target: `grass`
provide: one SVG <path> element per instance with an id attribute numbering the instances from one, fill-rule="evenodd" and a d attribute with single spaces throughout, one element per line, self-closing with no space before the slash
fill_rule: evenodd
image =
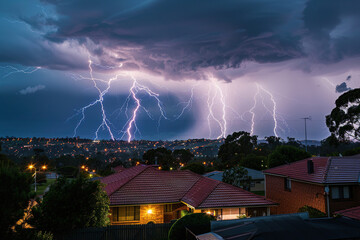
<path id="1" fill-rule="evenodd" d="M 47 179 L 47 182 L 40 185 L 37 185 L 37 189 L 36 194 L 37 196 L 45 194 L 44 193 L 44 192 L 48 186 L 49 186 L 57 180 L 55 179 Z"/>
<path id="2" fill-rule="evenodd" d="M 265 191 L 252 191 L 252 193 L 262 196 L 265 196 Z"/>

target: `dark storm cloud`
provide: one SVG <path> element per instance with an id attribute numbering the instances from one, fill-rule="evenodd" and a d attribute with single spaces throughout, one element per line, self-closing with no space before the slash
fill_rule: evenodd
<path id="1" fill-rule="evenodd" d="M 348 87 L 346 82 L 344 82 L 336 86 L 336 92 L 338 93 L 342 93 L 350 90 L 352 89 Z"/>
<path id="2" fill-rule="evenodd" d="M 46 39 L 55 42 L 60 42 L 70 39 L 77 39 L 85 43 L 84 39 L 88 38 L 105 49 L 111 49 L 113 54 L 109 55 L 107 51 L 100 51 L 98 47 L 96 53 L 106 63 L 122 62 L 172 79 L 189 77 L 194 78 L 204 78 L 202 74 L 196 71 L 211 67 L 217 69 L 238 68 L 244 60 L 252 60 L 260 62 L 276 62 L 303 56 L 300 41 L 300 32 L 295 32 L 301 27 L 301 11 L 302 1 L 283 1 L 255 0 L 235 1 L 231 0 L 217 1 L 213 0 L 205 1 L 193 1 L 189 0 L 175 1 L 161 0 L 143 1 L 137 0 L 119 1 L 111 0 L 103 1 L 100 6 L 98 1 L 93 0 L 71 1 L 42 0 L 46 3 L 53 4 L 59 17 L 55 20 L 48 21 L 41 17 L 37 23 L 35 18 L 29 18 L 27 22 L 40 30 L 43 23 L 46 27 L 53 24 L 57 31 L 47 34 Z"/>
<path id="3" fill-rule="evenodd" d="M 305 45 L 308 45 L 308 53 L 315 56 L 320 60 L 324 62 L 329 62 L 338 61 L 346 57 L 357 56 L 360 54 L 360 47 L 359 43 L 360 39 L 360 33 L 357 28 L 360 24 L 360 1 L 356 0 L 313 0 L 307 2 L 304 12 L 304 27 L 306 28 L 307 32 L 305 39 Z"/>
<path id="4" fill-rule="evenodd" d="M 264 63 L 279 62 L 290 59 L 310 56 L 311 61 L 330 62 L 338 61 L 348 56 L 358 56 L 360 52 L 360 32 L 356 30 L 360 23 L 360 1 L 354 0 L 292 0 L 222 0 L 193 1 L 189 0 L 105 0 L 100 3 L 96 0 L 42 0 L 42 10 L 36 13 L 18 14 L 17 18 L 25 24 L 28 24 L 35 33 L 29 36 L 30 41 L 21 44 L 17 38 L 1 45 L 0 61 L 15 62 L 27 65 L 35 65 L 58 69 L 73 69 L 86 68 L 87 63 L 60 49 L 54 48 L 55 45 L 74 40 L 79 44 L 85 46 L 102 66 L 118 66 L 122 64 L 122 69 L 146 71 L 172 79 L 183 79 L 190 78 L 199 79 L 208 78 L 203 72 L 212 71 L 215 76 L 226 81 L 232 80 L 225 72 L 220 74 L 219 70 L 241 67 L 241 63 L 248 60 Z M 21 46 L 20 52 L 16 46 Z M 46 11 L 52 9 L 51 13 Z"/>

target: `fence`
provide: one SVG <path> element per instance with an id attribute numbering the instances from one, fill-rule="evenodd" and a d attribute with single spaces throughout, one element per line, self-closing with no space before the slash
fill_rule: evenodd
<path id="1" fill-rule="evenodd" d="M 157 224 L 135 225 L 125 225 L 111 226 L 100 228 L 90 228 L 82 229 L 59 235 L 54 236 L 56 240 L 166 240 L 168 236 L 168 232 L 172 224 L 170 223 L 163 224 Z"/>

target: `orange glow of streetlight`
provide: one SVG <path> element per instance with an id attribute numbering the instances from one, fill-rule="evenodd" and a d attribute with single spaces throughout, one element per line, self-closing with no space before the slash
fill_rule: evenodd
<path id="1" fill-rule="evenodd" d="M 84 169 L 85 169 L 85 165 L 82 165 L 81 168 Z"/>
<path id="2" fill-rule="evenodd" d="M 35 167 L 33 166 L 35 165 L 31 164 L 27 167 L 31 170 Z"/>
<path id="3" fill-rule="evenodd" d="M 45 166 L 44 164 L 42 167 L 43 170 L 46 170 L 47 168 L 46 164 Z"/>

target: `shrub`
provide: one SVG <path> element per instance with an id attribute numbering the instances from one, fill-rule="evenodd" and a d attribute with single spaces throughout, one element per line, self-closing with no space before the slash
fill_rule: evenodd
<path id="1" fill-rule="evenodd" d="M 186 166 L 181 168 L 181 170 L 189 170 L 195 173 L 200 174 L 204 174 L 205 170 L 205 166 L 203 164 L 199 163 L 191 163 Z"/>
<path id="2" fill-rule="evenodd" d="M 67 180 L 63 178 L 58 179 L 54 184 L 52 184 L 49 190 L 44 196 L 42 201 L 36 206 L 32 208 L 32 213 L 33 217 L 28 222 L 38 230 L 53 232 L 55 234 L 59 232 L 68 231 L 75 229 L 90 227 L 99 227 L 106 226 L 109 222 L 108 213 L 109 215 L 109 200 L 106 193 L 103 189 L 103 185 L 98 181 L 90 181 L 82 177 L 79 178 Z"/>
<path id="3" fill-rule="evenodd" d="M 310 218 L 320 218 L 328 216 L 323 212 L 322 212 L 319 210 L 310 206 L 304 205 L 306 206 L 304 206 L 300 208 L 299 208 L 298 212 L 308 212 Z"/>
<path id="4" fill-rule="evenodd" d="M 31 185 L 31 174 L 22 173 L 16 166 L 11 166 L 5 163 L 0 163 L 0 235 L 2 239 L 5 238 L 6 240 L 6 236 L 12 232 L 10 228 L 16 224 L 16 222 L 24 216 L 24 212 L 28 205 L 30 199 Z"/>
<path id="5" fill-rule="evenodd" d="M 196 235 L 208 232 L 211 230 L 210 225 L 210 221 L 215 220 L 215 217 L 212 216 L 204 213 L 193 213 L 191 214 L 185 215 L 185 216 L 177 220 L 172 226 L 169 231 L 169 232 L 168 236 L 169 240 L 180 240 L 187 239 L 186 236 L 186 227 Z"/>

